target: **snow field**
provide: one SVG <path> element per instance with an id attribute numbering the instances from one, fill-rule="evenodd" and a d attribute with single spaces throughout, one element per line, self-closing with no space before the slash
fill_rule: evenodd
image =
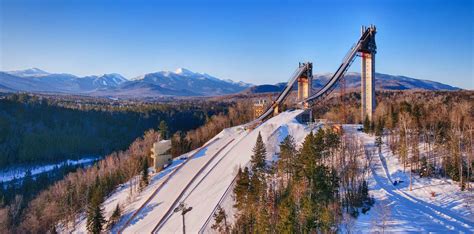
<path id="1" fill-rule="evenodd" d="M 202 232 L 207 233 L 214 232 L 210 227 L 213 223 L 212 215 L 215 207 L 220 203 L 227 213 L 229 222 L 233 221 L 233 202 L 231 185 L 239 168 L 248 165 L 252 154 L 252 149 L 260 132 L 266 145 L 268 154 L 267 160 L 276 160 L 279 153 L 279 144 L 288 135 L 292 135 L 299 148 L 310 129 L 296 121 L 295 117 L 303 112 L 299 110 L 283 113 L 265 122 L 252 131 L 246 130 L 239 126 L 224 130 L 208 142 L 203 148 L 183 155 L 188 157 L 194 153 L 195 157 L 191 159 L 173 174 L 171 173 L 185 161 L 178 157 L 169 168 L 151 176 L 150 185 L 138 194 L 130 198 L 129 183 L 122 184 L 103 204 L 106 218 L 110 217 L 117 203 L 120 203 L 124 210 L 122 219 L 112 232 L 117 232 L 122 225 L 138 210 L 137 215 L 125 229 L 123 233 L 150 233 L 162 219 L 157 233 L 182 233 L 182 216 L 171 211 L 182 201 L 194 209 L 186 214 L 186 230 L 190 233 Z M 449 179 L 421 178 L 414 176 L 413 190 L 409 192 L 409 171 L 403 172 L 403 167 L 385 144 L 380 155 L 374 147 L 374 137 L 357 131 L 358 125 L 344 125 L 345 133 L 356 135 L 368 149 L 373 149 L 376 153 L 373 157 L 368 180 L 370 193 L 375 199 L 375 204 L 367 214 L 361 214 L 350 229 L 356 232 L 373 232 L 377 231 L 398 232 L 474 233 L 474 223 L 472 202 L 474 198 L 472 192 L 460 192 L 457 183 Z M 75 229 L 64 232 L 86 233 L 86 221 L 84 215 L 78 221 Z M 405 181 L 396 186 L 392 185 L 394 180 Z M 153 197 L 152 195 L 159 187 L 163 187 Z M 432 196 L 433 191 L 437 196 Z M 144 209 L 138 209 L 143 205 Z"/>
<path id="2" fill-rule="evenodd" d="M 183 166 L 178 172 L 173 175 L 167 183 L 153 198 L 129 225 L 124 229 L 123 233 L 150 233 L 153 229 L 174 203 L 176 199 L 187 185 L 200 170 L 211 158 L 215 154 L 231 140 L 244 133 L 242 128 L 233 128 L 230 132 L 229 130 L 221 132 L 209 142 L 215 142 L 199 150 L 196 155 Z"/>
<path id="3" fill-rule="evenodd" d="M 384 230 L 386 232 L 423 232 L 447 233 L 451 232 L 474 233 L 474 227 L 472 205 L 467 202 L 473 199 L 473 192 L 465 191 L 461 192 L 455 182 L 448 179 L 444 181 L 437 179 L 423 178 L 413 175 L 412 191 L 409 191 L 409 167 L 403 173 L 403 165 L 399 162 L 397 157 L 391 153 L 387 145 L 383 145 L 380 155 L 374 145 L 375 137 L 356 131 L 357 126 L 347 125 L 343 128 L 348 132 L 356 134 L 368 149 L 374 149 L 375 154 L 372 159 L 371 174 L 368 181 L 370 194 L 375 197 L 375 205 L 366 215 L 362 214 L 357 219 L 354 227 L 355 231 L 367 232 Z M 397 185 L 392 185 L 395 180 L 404 181 Z M 436 196 L 432 197 L 431 192 L 435 192 Z"/>
<path id="4" fill-rule="evenodd" d="M 300 126 L 294 122 L 295 117 L 302 113 L 301 109 L 295 111 L 282 113 L 259 126 L 242 139 L 223 156 L 221 161 L 213 169 L 184 201 L 189 206 L 194 207 L 186 216 L 186 230 L 191 233 L 197 233 L 202 227 L 229 186 L 237 173 L 239 167 L 247 165 L 252 154 L 252 150 L 254 146 L 259 132 L 261 133 L 263 139 L 267 139 L 277 130 L 284 125 L 289 125 Z M 160 233 L 182 233 L 182 217 L 178 214 L 173 214 L 163 226 L 157 231 Z M 284 139 L 284 137 L 279 138 Z"/>

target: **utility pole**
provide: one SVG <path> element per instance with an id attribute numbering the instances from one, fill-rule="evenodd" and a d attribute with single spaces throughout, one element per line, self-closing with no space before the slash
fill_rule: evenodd
<path id="1" fill-rule="evenodd" d="M 182 218 L 183 224 L 183 234 L 185 234 L 186 233 L 185 228 L 185 214 L 193 209 L 191 208 L 193 207 L 186 207 L 186 204 L 184 202 L 180 202 L 179 206 L 174 209 L 174 211 L 175 213 L 181 211 Z"/>

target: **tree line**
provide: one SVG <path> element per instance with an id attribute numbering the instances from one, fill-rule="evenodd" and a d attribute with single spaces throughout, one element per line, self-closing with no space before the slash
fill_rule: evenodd
<path id="1" fill-rule="evenodd" d="M 249 166 L 239 169 L 234 189 L 235 211 L 233 224 L 227 221 L 228 217 L 226 211 L 220 206 L 214 215 L 214 223 L 211 228 L 223 233 L 294 233 L 335 232 L 339 230 L 339 225 L 346 213 L 354 219 L 360 211 L 365 213 L 373 203 L 373 199 L 369 195 L 367 183 L 365 179 L 368 171 L 359 169 L 360 160 L 365 162 L 365 156 L 362 144 L 350 145 L 355 140 L 345 137 L 329 129 L 320 129 L 315 134 L 309 133 L 300 147 L 297 146 L 292 136 L 288 135 L 280 145 L 280 151 L 278 160 L 273 162 L 266 162 L 267 155 L 262 136 L 258 135 Z"/>
<path id="2" fill-rule="evenodd" d="M 326 102 L 324 107 L 317 108 L 316 114 L 317 118 L 323 118 L 338 122 L 363 123 L 364 131 L 376 136 L 375 144 L 380 148 L 384 142 L 388 145 L 391 152 L 399 158 L 405 169 L 412 176 L 429 177 L 433 176 L 450 178 L 458 182 L 461 190 L 468 188 L 474 179 L 472 171 L 474 164 L 474 137 L 474 103 L 472 91 L 382 91 L 377 93 L 377 105 L 372 122 L 360 116 L 360 93 L 350 93 L 343 97 L 334 96 Z"/>
<path id="3" fill-rule="evenodd" d="M 140 177 L 135 176 L 142 172 L 143 164 L 149 159 L 151 146 L 159 137 L 159 133 L 153 130 L 149 130 L 144 135 L 133 142 L 127 150 L 115 152 L 107 156 L 93 166 L 86 169 L 80 169 L 75 172 L 70 173 L 63 179 L 50 186 L 29 202 L 25 202 L 22 195 L 17 195 L 12 203 L 0 208 L 0 225 L 3 231 L 13 233 L 56 233 L 57 225 L 74 225 L 79 214 L 85 212 L 88 218 L 88 231 L 96 233 L 104 230 L 106 222 L 113 222 L 118 220 L 116 213 L 114 217 L 104 217 L 101 203 L 119 184 L 128 183 L 130 196 L 137 193 L 142 186 Z"/>
<path id="4" fill-rule="evenodd" d="M 107 217 L 103 210 L 102 203 L 106 198 L 118 185 L 127 183 L 130 200 L 149 184 L 148 168 L 151 163 L 150 150 L 153 143 L 160 139 L 165 139 L 169 137 L 172 128 L 177 128 L 168 125 L 167 121 L 161 120 L 157 131 L 148 129 L 143 136 L 136 139 L 126 150 L 113 152 L 90 168 L 82 169 L 70 173 L 63 179 L 51 185 L 36 196 L 20 193 L 14 196 L 6 203 L 0 204 L 0 227 L 9 232 L 24 232 L 33 233 L 56 232 L 58 227 L 74 228 L 75 222 L 79 214 L 86 213 L 88 232 L 97 233 L 111 229 L 120 218 L 124 203 L 117 205 L 112 215 Z M 218 112 L 214 115 L 206 118 L 204 125 L 194 130 L 190 130 L 184 134 L 190 143 L 187 149 L 198 147 L 226 127 L 230 127 L 248 120 L 250 111 L 245 109 L 245 105 L 237 103 L 222 112 Z M 173 141 L 174 153 L 179 144 Z M 210 108 L 216 111 L 220 108 Z"/>
<path id="5" fill-rule="evenodd" d="M 239 101 L 230 106 L 227 112 L 214 115 L 209 118 L 207 118 L 204 125 L 196 129 L 191 130 L 187 132 L 178 131 L 171 136 L 172 145 L 171 154 L 175 157 L 188 152 L 201 146 L 224 129 L 234 126 L 249 122 L 252 118 L 253 109 L 248 107 L 252 105 L 249 101 Z"/>
<path id="6" fill-rule="evenodd" d="M 192 104 L 188 102 L 173 104 L 142 103 L 113 106 L 108 108 L 102 103 L 96 108 L 92 108 L 93 103 L 89 103 L 88 108 L 84 107 L 81 99 L 73 103 L 67 101 L 67 105 L 55 99 L 50 99 L 33 95 L 21 94 L 13 94 L 0 100 L 0 168 L 20 164 L 31 164 L 61 161 L 67 159 L 75 159 L 89 155 L 95 155 L 99 156 L 109 154 L 116 150 L 124 150 L 133 140 L 141 135 L 146 130 L 151 128 L 158 129 L 158 123 L 164 121 L 168 127 L 168 132 L 172 134 L 178 131 L 185 132 L 203 125 L 209 117 L 226 112 L 229 104 L 225 103 L 211 103 L 199 102 Z"/>

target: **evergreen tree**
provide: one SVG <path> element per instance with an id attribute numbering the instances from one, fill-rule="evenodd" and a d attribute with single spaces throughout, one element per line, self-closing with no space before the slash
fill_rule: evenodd
<path id="1" fill-rule="evenodd" d="M 425 177 L 430 176 L 430 172 L 428 164 L 426 157 L 422 157 L 421 159 L 420 166 L 419 176 L 421 177 Z"/>
<path id="2" fill-rule="evenodd" d="M 22 183 L 22 194 L 24 195 L 24 199 L 28 199 L 34 194 L 32 194 L 35 189 L 36 188 L 34 188 L 36 184 L 33 179 L 31 171 L 28 169 L 26 172 L 25 176 Z"/>
<path id="3" fill-rule="evenodd" d="M 160 135 L 161 139 L 167 139 L 168 135 L 168 127 L 167 123 L 163 120 L 162 120 L 159 125 Z"/>
<path id="4" fill-rule="evenodd" d="M 248 204 L 247 197 L 248 197 L 248 193 L 250 182 L 249 175 L 249 171 L 247 167 L 242 171 L 240 167 L 237 175 L 236 184 L 234 188 L 235 200 L 236 201 L 234 205 L 234 207 L 238 209 L 240 212 L 240 210 L 244 210 L 246 204 Z"/>
<path id="5" fill-rule="evenodd" d="M 265 145 L 262 139 L 260 132 L 259 132 L 256 143 L 253 149 L 253 154 L 251 158 L 252 168 L 252 172 L 263 172 L 265 169 L 266 149 Z"/>
<path id="6" fill-rule="evenodd" d="M 280 145 L 280 158 L 277 163 L 278 170 L 286 174 L 287 178 L 289 178 L 292 173 L 293 164 L 293 160 L 296 155 L 296 145 L 294 139 L 291 135 L 288 135 L 283 141 Z"/>
<path id="7" fill-rule="evenodd" d="M 298 179 L 301 176 L 306 176 L 306 178 L 310 178 L 314 171 L 317 165 L 321 158 L 322 144 L 316 144 L 315 137 L 311 131 L 305 138 L 305 139 L 298 155 L 297 160 L 295 163 L 295 171 L 300 174 L 294 179 Z M 324 139 L 319 139 L 318 143 L 323 143 Z M 319 132 L 324 130 L 320 130 Z"/>
<path id="8" fill-rule="evenodd" d="M 292 198 L 290 194 L 290 189 L 286 187 L 283 192 L 281 200 L 278 205 L 278 218 L 276 226 L 277 233 L 297 233 L 298 229 L 297 230 L 298 221 L 296 215 L 295 203 Z"/>
<path id="9" fill-rule="evenodd" d="M 367 115 L 364 119 L 363 126 L 363 131 L 366 133 L 370 133 L 371 125 L 371 123 L 368 116 Z"/>
<path id="10" fill-rule="evenodd" d="M 377 146 L 379 153 L 381 153 L 381 149 L 383 144 L 382 136 L 380 135 L 376 135 L 375 141 L 375 145 Z"/>
<path id="11" fill-rule="evenodd" d="M 216 230 L 220 233 L 229 233 L 229 227 L 227 223 L 227 214 L 226 214 L 224 209 L 219 205 L 218 205 L 217 209 L 213 216 L 214 218 L 215 223 L 210 227 L 215 230 Z"/>
<path id="12" fill-rule="evenodd" d="M 88 206 L 87 211 L 87 230 L 92 233 L 97 234 L 101 232 L 104 224 L 105 223 L 105 219 L 103 213 L 103 209 L 101 206 L 101 204 L 103 200 L 102 193 L 98 187 L 97 186 L 93 192 L 92 198 Z"/>
<path id="13" fill-rule="evenodd" d="M 260 196 L 259 203 L 256 204 L 257 211 L 256 213 L 256 217 L 255 232 L 258 233 L 270 233 L 270 216 L 269 211 L 266 206 L 266 202 L 267 195 L 266 197 L 265 189 Z"/>
<path id="14" fill-rule="evenodd" d="M 113 212 L 108 222 L 107 227 L 108 230 L 111 230 L 115 224 L 119 221 L 122 214 L 122 212 L 119 203 L 117 203 L 116 207 Z"/>
<path id="15" fill-rule="evenodd" d="M 142 171 L 141 182 L 140 184 L 141 188 L 148 186 L 149 182 L 149 171 L 148 173 L 149 165 L 148 160 L 146 156 L 143 158 L 142 167 Z"/>

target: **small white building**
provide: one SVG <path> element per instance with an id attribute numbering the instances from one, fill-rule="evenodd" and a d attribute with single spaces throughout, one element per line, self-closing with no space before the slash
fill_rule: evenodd
<path id="1" fill-rule="evenodd" d="M 172 158 L 171 152 L 171 140 L 160 140 L 162 141 L 155 142 L 153 145 L 152 150 L 151 148 L 152 153 L 151 157 L 153 158 L 153 167 L 155 171 L 159 171 L 164 168 L 165 165 L 169 164 Z"/>

